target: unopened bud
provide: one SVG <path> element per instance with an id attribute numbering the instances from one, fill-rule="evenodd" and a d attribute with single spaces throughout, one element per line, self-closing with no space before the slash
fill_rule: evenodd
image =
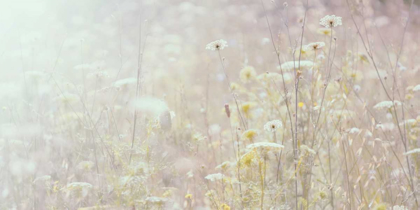
<path id="1" fill-rule="evenodd" d="M 229 104 L 225 104 L 225 111 L 227 115 L 228 118 L 230 118 L 230 111 Z"/>

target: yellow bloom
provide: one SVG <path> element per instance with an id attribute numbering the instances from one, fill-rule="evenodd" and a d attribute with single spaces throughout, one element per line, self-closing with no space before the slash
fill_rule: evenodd
<path id="1" fill-rule="evenodd" d="M 253 141 L 256 137 L 257 135 L 258 137 L 258 131 L 254 129 L 248 129 L 250 130 L 246 130 L 242 135 L 241 138 L 244 140 L 248 140 Z"/>
<path id="2" fill-rule="evenodd" d="M 299 102 L 298 105 L 301 109 L 304 105 L 304 103 L 303 102 Z"/>
<path id="3" fill-rule="evenodd" d="M 242 104 L 241 109 L 243 113 L 246 117 L 250 117 L 251 115 L 251 111 L 256 105 L 256 103 L 254 102 L 246 102 Z"/>
<path id="4" fill-rule="evenodd" d="M 187 199 L 192 199 L 192 194 L 186 194 L 185 197 Z"/>
<path id="5" fill-rule="evenodd" d="M 225 204 L 222 204 L 221 206 L 221 210 L 230 210 L 231 209 L 229 205 Z"/>
<path id="6" fill-rule="evenodd" d="M 242 167 L 247 166 L 245 167 L 250 167 L 254 158 L 255 158 L 255 154 L 256 155 L 254 150 L 251 150 L 251 151 L 245 154 L 240 158 L 240 162 Z"/>
<path id="7" fill-rule="evenodd" d="M 331 29 L 327 28 L 319 28 L 317 31 L 318 34 L 329 36 L 331 35 Z"/>
<path id="8" fill-rule="evenodd" d="M 255 79 L 257 74 L 254 68 L 250 66 L 247 66 L 243 68 L 240 72 L 240 78 L 242 82 L 246 83 L 250 82 L 250 81 Z"/>

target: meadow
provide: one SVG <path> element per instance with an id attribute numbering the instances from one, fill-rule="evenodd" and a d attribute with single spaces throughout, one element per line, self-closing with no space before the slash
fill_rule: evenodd
<path id="1" fill-rule="evenodd" d="M 30 1 L 26 0 L 0 1 L 0 158 L 0 209 L 83 210 L 104 209 L 155 210 L 162 209 L 211 210 L 257 209 L 282 210 L 290 209 L 309 210 L 420 210 L 420 63 L 419 58 L 420 2 L 408 0 L 214 0 L 210 1 L 150 0 Z"/>

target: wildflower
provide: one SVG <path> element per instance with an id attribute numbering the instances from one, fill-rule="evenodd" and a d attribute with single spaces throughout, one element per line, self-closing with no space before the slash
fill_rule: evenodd
<path id="1" fill-rule="evenodd" d="M 93 186 L 89 183 L 83 182 L 73 182 L 68 184 L 67 184 L 66 188 L 61 189 L 64 191 L 67 191 L 68 193 L 73 192 L 77 195 L 79 196 L 86 197 L 89 191 L 92 187 Z"/>
<path id="2" fill-rule="evenodd" d="M 420 84 L 418 85 L 417 85 L 411 90 L 415 92 L 420 91 Z"/>
<path id="3" fill-rule="evenodd" d="M 242 166 L 245 166 L 250 167 L 254 158 L 255 158 L 255 154 L 256 154 L 254 150 L 252 150 L 248 152 L 241 156 L 240 161 Z"/>
<path id="4" fill-rule="evenodd" d="M 331 35 L 331 29 L 325 28 L 319 28 L 317 31 L 318 34 L 329 36 Z"/>
<path id="5" fill-rule="evenodd" d="M 255 102 L 247 102 L 243 103 L 241 107 L 241 111 L 243 112 L 245 116 L 250 117 L 251 115 L 251 110 L 256 107 L 256 106 Z"/>
<path id="6" fill-rule="evenodd" d="M 206 45 L 206 49 L 209 50 L 215 51 L 218 50 L 222 50 L 226 47 L 228 47 L 227 42 L 225 40 L 221 39 L 219 40 L 217 40 L 210 43 Z"/>
<path id="7" fill-rule="evenodd" d="M 216 167 L 215 169 L 220 169 L 224 170 L 228 168 L 228 167 L 232 165 L 232 163 L 228 161 L 226 161 L 217 166 Z"/>
<path id="8" fill-rule="evenodd" d="M 316 51 L 323 48 L 325 45 L 325 43 L 323 42 L 312 42 L 314 43 L 309 43 L 309 44 L 304 46 L 305 49 L 310 50 Z"/>
<path id="9" fill-rule="evenodd" d="M 131 84 L 135 84 L 137 83 L 137 79 L 133 77 L 129 77 L 131 78 L 127 78 L 119 80 L 114 83 L 114 86 L 119 88 L 124 87 L 125 87 Z"/>
<path id="10" fill-rule="evenodd" d="M 231 209 L 229 205 L 225 204 L 222 204 L 221 207 L 222 210 L 230 210 Z"/>
<path id="11" fill-rule="evenodd" d="M 210 174 L 205 177 L 205 179 L 209 180 L 213 182 L 218 180 L 222 180 L 225 176 L 224 175 L 220 173 L 215 173 L 217 174 Z"/>
<path id="12" fill-rule="evenodd" d="M 264 126 L 264 130 L 268 131 L 269 132 L 275 132 L 278 128 L 282 127 L 282 122 L 279 120 L 274 120 L 267 122 Z"/>
<path id="13" fill-rule="evenodd" d="M 355 127 L 351 128 L 348 132 L 351 134 L 355 134 L 360 133 L 360 129 L 359 129 Z"/>
<path id="14" fill-rule="evenodd" d="M 408 208 L 404 206 L 402 206 L 396 205 L 392 207 L 392 210 L 408 210 Z"/>
<path id="15" fill-rule="evenodd" d="M 241 138 L 244 140 L 248 140 L 252 141 L 254 140 L 257 135 L 258 137 L 258 131 L 254 129 L 248 129 L 250 130 L 246 130 L 242 135 Z"/>
<path id="16" fill-rule="evenodd" d="M 378 109 L 388 108 L 388 109 L 394 106 L 395 105 L 400 106 L 401 104 L 401 102 L 396 100 L 394 102 L 390 101 L 383 101 L 376 104 L 373 108 Z"/>
<path id="17" fill-rule="evenodd" d="M 240 88 L 239 84 L 232 82 L 230 85 L 230 87 L 232 91 L 236 90 Z"/>
<path id="18" fill-rule="evenodd" d="M 311 68 L 313 66 L 313 62 L 312 61 L 302 60 L 301 59 L 300 64 L 298 61 L 292 62 L 294 61 L 289 61 L 282 64 L 281 67 L 284 70 L 292 70 L 296 68 L 297 69 L 298 69 L 300 65 L 300 69 L 307 68 Z"/>
<path id="19" fill-rule="evenodd" d="M 342 18 L 334 15 L 328 15 L 324 17 L 320 20 L 320 25 L 324 26 L 326 28 L 331 28 L 336 27 L 342 25 Z"/>
<path id="20" fill-rule="evenodd" d="M 418 153 L 420 153 L 420 148 L 416 148 L 416 149 L 411 150 L 405 153 L 404 154 L 404 155 L 408 155 Z"/>
<path id="21" fill-rule="evenodd" d="M 186 194 L 185 197 L 187 199 L 192 199 L 192 194 Z"/>
<path id="22" fill-rule="evenodd" d="M 151 197 L 147 197 L 146 200 L 148 202 L 160 205 L 166 202 L 168 200 L 165 198 L 153 196 Z"/>
<path id="23" fill-rule="evenodd" d="M 254 143 L 247 146 L 247 149 L 259 149 L 267 151 L 272 150 L 279 150 L 284 148 L 284 146 L 276 143 L 266 142 L 257 142 L 259 143 Z"/>
<path id="24" fill-rule="evenodd" d="M 325 191 L 320 191 L 319 193 L 319 197 L 323 200 L 327 198 L 328 195 L 327 194 Z"/>
<path id="25" fill-rule="evenodd" d="M 247 83 L 256 78 L 256 72 L 254 68 L 250 66 L 247 66 L 243 68 L 240 72 L 240 78 L 242 82 Z"/>
<path id="26" fill-rule="evenodd" d="M 305 105 L 304 104 L 303 102 L 299 102 L 298 105 L 299 108 L 301 108 Z"/>

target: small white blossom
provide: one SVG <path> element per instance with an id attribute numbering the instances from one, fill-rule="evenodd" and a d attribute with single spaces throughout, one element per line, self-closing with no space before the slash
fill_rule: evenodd
<path id="1" fill-rule="evenodd" d="M 420 84 L 418 85 L 417 85 L 411 90 L 416 91 L 414 92 L 420 91 Z"/>
<path id="2" fill-rule="evenodd" d="M 205 177 L 205 179 L 209 180 L 213 182 L 218 180 L 222 180 L 225 176 L 223 174 L 219 173 L 214 173 L 216 174 L 210 174 Z"/>
<path id="3" fill-rule="evenodd" d="M 392 207 L 392 210 L 408 210 L 408 208 L 404 206 L 402 206 L 396 205 Z"/>
<path id="4" fill-rule="evenodd" d="M 264 130 L 268 131 L 269 132 L 274 132 L 281 127 L 282 127 L 282 122 L 279 120 L 274 120 L 267 122 L 264 126 Z"/>
<path id="5" fill-rule="evenodd" d="M 342 18 L 334 15 L 328 15 L 324 17 L 320 20 L 320 25 L 325 26 L 323 27 L 329 28 L 336 27 L 342 25 Z"/>
<path id="6" fill-rule="evenodd" d="M 293 70 L 294 68 L 298 69 L 299 67 L 299 65 L 301 69 L 305 68 L 309 68 L 313 66 L 313 62 L 312 61 L 302 60 L 301 62 L 300 60 L 300 66 L 298 60 L 297 62 L 290 61 L 286 62 L 281 65 L 281 68 L 284 70 Z"/>
<path id="7" fill-rule="evenodd" d="M 271 150 L 279 150 L 284 148 L 284 146 L 276 143 L 266 142 L 257 142 L 259 143 L 254 143 L 247 146 L 247 149 L 251 150 L 254 149 Z"/>
<path id="8" fill-rule="evenodd" d="M 408 155 L 416 153 L 420 153 L 420 148 L 416 148 L 416 149 L 411 150 L 405 153 L 404 154 L 404 155 Z"/>
<path id="9" fill-rule="evenodd" d="M 373 108 L 377 109 L 390 108 L 394 106 L 392 105 L 395 105 L 400 106 L 401 104 L 401 102 L 396 100 L 395 99 L 394 103 L 391 101 L 384 101 L 380 102 L 373 107 Z"/>
<path id="10" fill-rule="evenodd" d="M 209 50 L 215 51 L 218 50 L 222 50 L 226 47 L 228 47 L 227 42 L 225 40 L 221 39 L 219 40 L 217 40 L 210 43 L 206 45 L 206 49 Z"/>
<path id="11" fill-rule="evenodd" d="M 323 42 L 312 42 L 314 43 L 310 43 L 304 46 L 303 49 L 306 50 L 311 50 L 316 51 L 323 48 L 325 45 L 325 43 Z"/>

